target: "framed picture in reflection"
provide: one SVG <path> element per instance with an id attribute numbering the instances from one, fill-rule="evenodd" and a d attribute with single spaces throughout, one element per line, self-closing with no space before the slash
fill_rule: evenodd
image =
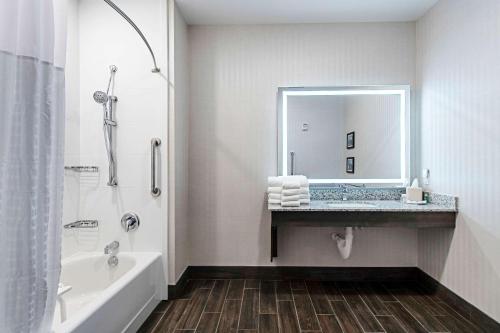
<path id="1" fill-rule="evenodd" d="M 354 149 L 355 147 L 355 133 L 354 131 L 347 134 L 347 149 Z"/>
<path id="2" fill-rule="evenodd" d="M 346 162 L 346 173 L 354 174 L 355 170 L 355 158 L 353 157 L 347 157 Z"/>

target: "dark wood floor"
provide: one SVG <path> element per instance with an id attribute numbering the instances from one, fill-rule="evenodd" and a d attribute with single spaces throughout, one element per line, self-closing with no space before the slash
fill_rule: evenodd
<path id="1" fill-rule="evenodd" d="M 401 332 L 412 333 L 441 332 L 466 333 L 484 332 L 483 330 L 468 321 L 450 306 L 436 296 L 425 292 L 414 283 L 400 283 L 396 284 L 295 281 L 223 280 L 190 280 L 180 298 L 175 300 L 160 303 L 138 332 L 228 332 L 250 333 L 281 332 L 287 333 L 302 332 L 328 332 L 349 333 L 378 332 L 397 333 Z"/>

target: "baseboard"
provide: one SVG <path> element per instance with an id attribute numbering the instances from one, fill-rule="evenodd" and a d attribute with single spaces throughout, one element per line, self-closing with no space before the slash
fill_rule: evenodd
<path id="1" fill-rule="evenodd" d="M 321 280 L 346 281 L 386 281 L 411 280 L 415 278 L 417 268 L 413 267 L 304 267 L 282 266 L 189 266 L 185 273 L 188 279 L 238 279 L 242 278 L 251 279 L 275 280 L 282 279 L 298 279 Z"/>
<path id="2" fill-rule="evenodd" d="M 413 280 L 418 272 L 416 267 L 298 267 L 286 266 L 282 267 L 272 266 L 188 266 L 175 285 L 168 285 L 168 299 L 176 299 L 189 279 L 260 279 L 264 280 L 295 279 L 322 280 L 345 281 L 390 281 Z"/>
<path id="3" fill-rule="evenodd" d="M 189 279 L 192 279 L 188 275 L 189 266 L 183 272 L 179 278 L 176 284 L 173 285 L 169 284 L 168 287 L 168 299 L 176 299 L 186 284 Z"/>
<path id="4" fill-rule="evenodd" d="M 284 279 L 288 280 L 293 279 L 316 280 L 347 281 L 390 281 L 413 280 L 417 269 L 416 267 L 305 267 L 283 266 L 189 266 L 186 273 L 188 279 L 239 279 L 244 278 L 248 279 L 277 280 Z"/>
<path id="5" fill-rule="evenodd" d="M 418 275 L 416 280 L 420 282 L 426 289 L 446 301 L 446 303 L 452 306 L 455 311 L 464 317 L 483 329 L 487 332 L 500 332 L 500 323 L 499 323 L 468 302 L 440 283 L 432 277 L 420 269 L 418 269 Z"/>

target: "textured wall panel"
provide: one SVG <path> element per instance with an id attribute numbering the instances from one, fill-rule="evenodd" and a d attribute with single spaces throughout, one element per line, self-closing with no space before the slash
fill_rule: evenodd
<path id="1" fill-rule="evenodd" d="M 458 195 L 460 212 L 455 232 L 428 230 L 419 234 L 419 267 L 464 298 L 494 318 L 500 321 L 500 188 L 498 184 L 500 176 L 500 2 L 496 0 L 443 0 L 419 21 L 417 26 L 418 78 L 421 95 L 422 148 L 421 152 L 422 166 L 431 170 L 431 188 L 438 192 Z"/>
<path id="2" fill-rule="evenodd" d="M 391 23 L 385 24 L 279 25 L 253 26 L 198 26 L 189 28 L 191 76 L 189 178 L 191 265 L 269 265 L 270 245 L 270 216 L 264 205 L 266 177 L 277 173 L 277 130 L 276 93 L 279 86 L 321 86 L 389 84 L 415 84 L 415 23 Z M 330 238 L 328 229 L 284 229 L 280 234 L 280 256 L 276 263 L 280 265 L 398 266 L 415 266 L 417 261 L 417 236 L 415 230 L 367 229 L 357 232 L 352 260 L 342 261 Z"/>
<path id="3" fill-rule="evenodd" d="M 189 253 L 188 230 L 188 146 L 189 114 L 189 72 L 188 33 L 187 26 L 175 3 L 171 1 L 173 16 L 170 44 L 170 50 L 173 54 L 170 65 L 173 70 L 170 77 L 173 77 L 173 81 L 170 85 L 170 100 L 171 106 L 169 114 L 170 118 L 169 125 L 169 164 L 168 168 L 169 174 L 169 253 L 170 277 L 169 282 L 174 285 L 188 264 Z"/>
<path id="4" fill-rule="evenodd" d="M 99 167 L 99 173 L 86 173 L 78 174 L 67 172 L 65 180 L 68 184 L 65 194 L 65 212 L 73 210 L 72 216 L 65 215 L 64 224 L 79 219 L 99 219 L 99 229 L 65 230 L 63 236 L 64 256 L 79 251 L 102 251 L 105 245 L 115 240 L 120 241 L 120 249 L 124 251 L 162 251 L 162 237 L 166 232 L 166 196 L 154 199 L 149 192 L 150 180 L 150 139 L 157 136 L 167 143 L 166 136 L 168 123 L 166 117 L 167 99 L 167 84 L 163 78 L 150 72 L 151 58 L 142 41 L 121 17 L 100 0 L 72 1 L 70 5 L 73 9 L 69 17 L 70 37 L 68 60 L 68 74 L 70 92 L 67 96 L 69 109 L 66 131 L 70 140 L 65 162 L 69 165 L 94 165 Z M 167 69 L 166 38 L 162 31 L 166 31 L 166 14 L 164 0 L 150 0 L 140 3 L 130 0 L 121 2 L 119 7 L 130 14 L 148 37 L 155 50 L 160 67 Z M 95 90 L 106 90 L 109 77 L 109 67 L 112 63 L 118 67 L 114 89 L 118 101 L 115 105 L 115 118 L 118 124 L 115 133 L 118 187 L 110 187 L 106 185 L 108 178 L 108 164 L 103 133 L 103 108 L 92 99 Z M 120 224 L 121 218 L 126 211 L 135 211 L 141 218 L 141 228 L 135 233 L 125 233 Z M 161 157 L 162 165 L 166 165 L 167 148 L 165 143 L 161 148 L 164 153 Z M 167 188 L 165 175 L 162 179 L 162 189 Z"/>

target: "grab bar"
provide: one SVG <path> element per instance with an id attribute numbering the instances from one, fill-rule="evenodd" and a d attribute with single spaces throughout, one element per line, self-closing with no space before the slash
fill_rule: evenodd
<path id="1" fill-rule="evenodd" d="M 161 142 L 162 141 L 158 138 L 155 138 L 151 139 L 151 193 L 153 197 L 159 197 L 161 193 L 161 189 L 157 186 L 156 181 L 157 183 L 156 170 L 157 159 L 156 156 L 156 148 L 160 146 Z"/>
<path id="2" fill-rule="evenodd" d="M 295 153 L 296 152 L 292 151 L 290 153 L 290 164 L 291 162 L 290 173 L 292 175 L 294 175 L 295 171 Z"/>

